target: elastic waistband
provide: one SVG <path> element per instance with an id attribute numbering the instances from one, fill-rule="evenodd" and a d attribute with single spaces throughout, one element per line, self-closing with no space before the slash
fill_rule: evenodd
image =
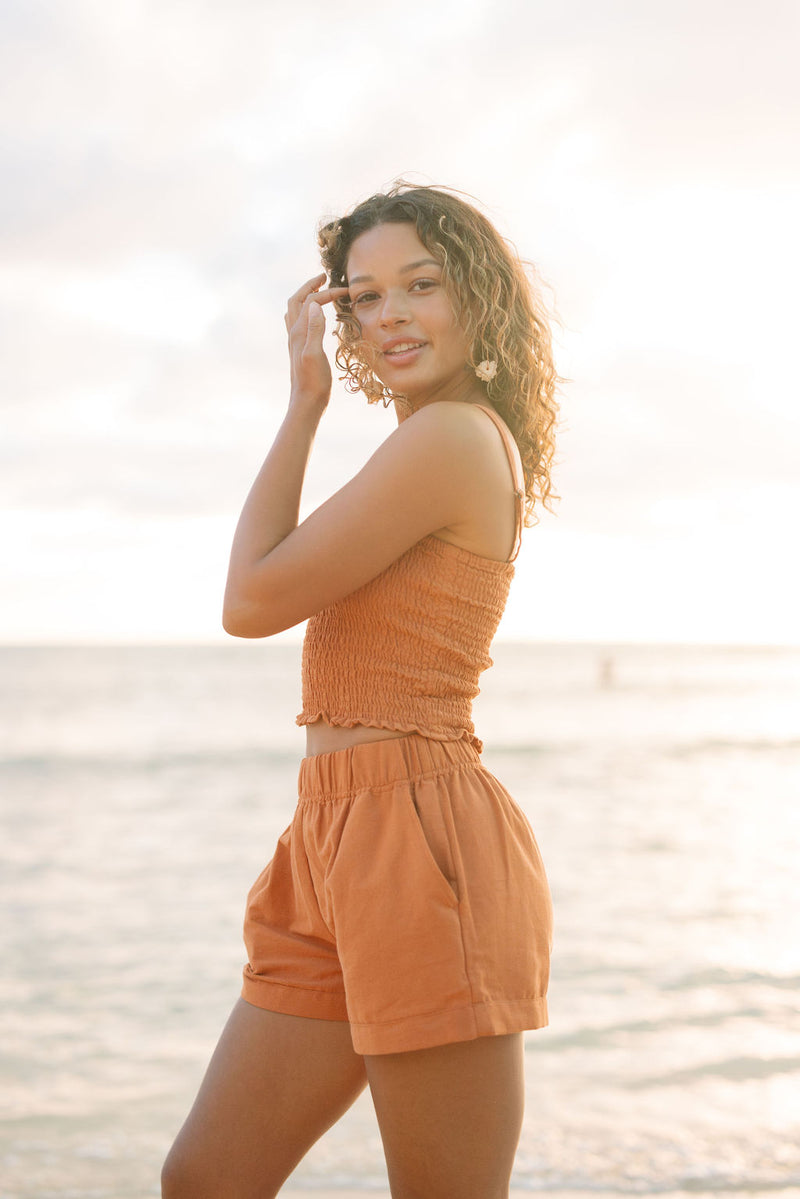
<path id="1" fill-rule="evenodd" d="M 390 738 L 358 744 L 344 749 L 303 758 L 300 765 L 298 784 L 299 801 L 320 803 L 351 796 L 357 792 L 459 767 L 480 765 L 480 756 L 474 745 L 466 739 L 442 741 L 414 733 L 401 738 Z"/>

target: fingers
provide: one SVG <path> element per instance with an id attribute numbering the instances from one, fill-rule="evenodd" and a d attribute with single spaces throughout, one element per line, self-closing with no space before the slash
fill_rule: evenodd
<path id="1" fill-rule="evenodd" d="M 349 294 L 349 289 L 345 287 L 328 288 L 323 290 L 319 290 L 326 278 L 326 274 L 322 273 L 303 284 L 289 299 L 287 311 L 284 318 L 287 331 L 291 329 L 298 319 L 305 305 L 312 299 L 318 304 L 324 304 L 343 297 Z"/>
<path id="2" fill-rule="evenodd" d="M 335 287 L 326 289 L 315 293 L 308 298 L 320 304 L 329 302 L 343 297 L 349 295 L 349 288 L 345 287 Z"/>
<path id="3" fill-rule="evenodd" d="M 312 293 L 318 290 L 326 278 L 325 273 L 321 273 L 302 284 L 289 300 L 290 305 L 294 301 L 301 303 Z"/>
<path id="4" fill-rule="evenodd" d="M 289 341 L 292 394 L 324 400 L 325 405 L 330 395 L 332 378 L 330 365 L 323 346 L 326 324 L 323 309 L 313 296 L 309 296 L 303 303 L 300 316 L 291 330 Z"/>
<path id="5" fill-rule="evenodd" d="M 323 311 L 319 303 L 312 300 L 308 304 L 307 334 L 306 343 L 306 347 L 309 349 L 315 339 L 321 346 L 321 340 L 325 330 L 325 319 Z"/>

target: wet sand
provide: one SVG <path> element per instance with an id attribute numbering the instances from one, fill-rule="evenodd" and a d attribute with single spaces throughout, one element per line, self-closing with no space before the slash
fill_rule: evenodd
<path id="1" fill-rule="evenodd" d="M 288 1199 L 391 1199 L 389 1191 L 381 1189 L 294 1189 L 287 1185 L 281 1193 L 286 1195 Z M 741 1199 L 742 1191 L 698 1191 L 676 1191 L 659 1193 L 657 1199 L 701 1199 L 705 1195 L 712 1199 Z M 647 1192 L 602 1190 L 603 1199 L 643 1199 Z M 513 1189 L 509 1193 L 509 1199 L 530 1199 L 534 1196 L 544 1197 L 555 1192 L 545 1190 Z M 558 1199 L 597 1199 L 597 1192 L 556 1191 Z M 777 1190 L 747 1190 L 747 1199 L 775 1199 Z M 800 1188 L 779 1189 L 780 1199 L 800 1199 Z"/>

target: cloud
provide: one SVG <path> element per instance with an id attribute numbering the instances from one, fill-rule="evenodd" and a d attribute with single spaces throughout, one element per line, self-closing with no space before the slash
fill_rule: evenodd
<path id="1" fill-rule="evenodd" d="M 557 487 L 564 497 L 562 509 L 575 529 L 640 533 L 664 528 L 664 513 L 672 506 L 671 526 L 689 531 L 708 517 L 718 520 L 716 496 L 727 495 L 731 522 L 736 520 L 758 482 L 796 490 L 794 508 L 800 514 L 800 486 L 797 482 L 797 459 L 800 446 L 800 422 L 789 412 L 771 412 L 759 402 L 759 378 L 756 372 L 710 365 L 707 360 L 628 352 L 597 374 L 590 384 L 585 380 L 571 390 L 559 447 L 560 466 L 556 472 Z"/>
<path id="2" fill-rule="evenodd" d="M 551 281 L 564 323 L 561 370 L 575 380 L 565 391 L 560 474 L 562 526 L 581 536 L 659 536 L 700 523 L 717 530 L 738 487 L 785 486 L 782 520 L 790 520 L 792 475 L 800 444 L 790 382 L 796 311 L 797 138 L 800 109 L 794 55 L 800 21 L 796 4 L 675 0 L 667 9 L 627 0 L 566 0 L 560 5 L 409 0 L 400 22 L 391 7 L 315 1 L 280 7 L 247 0 L 113 4 L 82 0 L 67 5 L 30 0 L 3 5 L 0 70 L 6 95 L 0 113 L 0 351 L 4 366 L 4 492 L 8 507 L 44 520 L 48 511 L 77 512 L 76 545 L 87 512 L 106 526 L 109 545 L 124 521 L 229 520 L 281 414 L 288 383 L 283 315 L 287 295 L 316 270 L 315 225 L 402 174 L 460 187 L 487 202 L 487 211 Z M 359 400 L 338 391 L 319 436 L 305 497 L 311 505 L 345 479 L 389 426 Z"/>

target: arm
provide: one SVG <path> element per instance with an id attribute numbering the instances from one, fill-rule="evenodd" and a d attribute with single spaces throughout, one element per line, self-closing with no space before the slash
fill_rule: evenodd
<path id="1" fill-rule="evenodd" d="M 232 635 L 263 638 L 294 625 L 367 583 L 425 535 L 461 521 L 476 511 L 485 498 L 485 430 L 463 412 L 468 405 L 441 403 L 425 407 L 403 422 L 384 442 L 355 477 L 268 551 L 238 570 L 227 599 L 225 627 Z"/>
<path id="2" fill-rule="evenodd" d="M 487 492 L 485 421 L 475 421 L 469 405 L 449 402 L 428 405 L 401 423 L 354 478 L 298 526 L 297 521 L 303 479 L 315 432 L 330 393 L 330 370 L 321 347 L 324 324 L 317 301 L 333 298 L 331 293 L 313 293 L 318 278 L 292 298 L 289 316 L 293 388 L 287 416 L 246 501 L 234 539 L 224 605 L 223 627 L 234 636 L 265 637 L 295 625 L 368 582 L 425 535 L 479 514 Z M 291 324 L 292 302 L 300 313 Z"/>
<path id="3" fill-rule="evenodd" d="M 237 614 L 252 565 L 261 559 L 297 526 L 302 487 L 317 427 L 329 399 L 331 386 L 331 371 L 322 347 L 325 324 L 320 305 L 347 289 L 317 290 L 326 276 L 320 275 L 309 281 L 290 299 L 285 319 L 289 340 L 292 384 L 289 408 L 271 449 L 247 497 L 234 536 L 223 608 L 223 625 L 227 631 L 236 634 Z"/>
<path id="4" fill-rule="evenodd" d="M 302 486 L 319 419 L 314 414 L 290 406 L 269 453 L 256 478 L 246 500 L 234 534 L 223 608 L 223 624 L 227 632 L 239 635 L 236 626 L 240 609 L 248 594 L 248 580 L 255 565 L 266 557 L 272 549 L 297 527 Z"/>

